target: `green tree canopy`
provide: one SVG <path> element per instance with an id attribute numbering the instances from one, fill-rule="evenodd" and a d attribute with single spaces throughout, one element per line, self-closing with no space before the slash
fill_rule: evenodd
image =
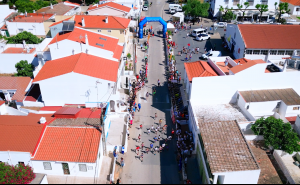
<path id="1" fill-rule="evenodd" d="M 42 39 L 41 39 L 29 32 L 25 31 L 22 32 L 17 34 L 17 35 L 11 37 L 5 38 L 9 41 L 6 43 L 11 44 L 22 44 L 24 39 L 27 44 L 38 44 L 42 42 L 44 40 Z"/>
<path id="2" fill-rule="evenodd" d="M 225 9 L 225 13 L 222 17 L 222 18 L 224 21 L 228 21 L 236 19 L 236 15 L 234 14 L 232 10 L 233 8 L 230 9 L 226 7 Z"/>
<path id="3" fill-rule="evenodd" d="M 241 4 L 237 4 L 238 9 L 241 11 L 242 11 L 243 14 L 242 19 L 243 23 L 244 21 L 244 17 L 246 9 L 250 6 L 249 2 L 245 2 L 244 4 L 245 8 L 243 10 L 243 5 Z"/>
<path id="4" fill-rule="evenodd" d="M 195 18 L 196 17 L 206 17 L 208 16 L 208 12 L 210 5 L 209 3 L 203 3 L 198 0 L 188 0 L 185 6 L 182 7 L 182 8 L 185 13 L 185 15 L 189 15 Z"/>
<path id="5" fill-rule="evenodd" d="M 280 21 L 281 17 L 281 15 L 285 13 L 289 13 L 290 11 L 290 9 L 288 7 L 288 3 L 287 2 L 283 3 L 279 3 L 279 5 L 277 8 L 277 2 L 275 2 L 275 9 L 277 9 L 279 13 L 278 16 L 278 23 Z"/>
<path id="6" fill-rule="evenodd" d="M 265 144 L 268 146 L 272 146 L 275 149 L 279 149 L 284 151 L 290 154 L 294 152 L 295 151 L 300 151 L 299 139 L 297 135 L 293 130 L 290 124 L 288 123 L 284 123 L 283 120 L 272 117 L 264 118 L 263 117 L 257 120 L 256 120 L 255 124 L 252 125 L 251 128 L 256 135 L 263 135 L 265 140 Z"/>
<path id="7" fill-rule="evenodd" d="M 15 66 L 17 70 L 17 72 L 16 76 L 31 77 L 33 76 L 33 72 L 34 68 L 33 64 L 29 64 L 26 59 L 25 61 L 23 60 L 20 61 L 20 62 L 15 65 Z"/>
<path id="8" fill-rule="evenodd" d="M 15 5 L 19 12 L 25 13 L 25 11 L 28 13 L 33 13 L 33 10 L 38 10 L 44 7 L 49 6 L 50 6 L 50 3 L 55 4 L 57 4 L 57 1 L 50 1 L 38 0 L 34 2 L 29 0 L 17 0 L 15 3 Z"/>
<path id="9" fill-rule="evenodd" d="M 263 12 L 267 12 L 268 10 L 268 5 L 260 4 L 258 4 L 254 7 L 256 7 L 256 10 L 257 8 L 260 13 L 260 23 L 261 21 Z"/>

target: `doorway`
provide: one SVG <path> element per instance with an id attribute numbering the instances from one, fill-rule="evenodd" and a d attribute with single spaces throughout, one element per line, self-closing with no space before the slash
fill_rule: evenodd
<path id="1" fill-rule="evenodd" d="M 68 163 L 62 163 L 62 166 L 64 175 L 70 175 L 70 173 Z"/>

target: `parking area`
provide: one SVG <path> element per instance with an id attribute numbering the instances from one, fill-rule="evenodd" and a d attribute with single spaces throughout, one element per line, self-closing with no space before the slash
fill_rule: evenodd
<path id="1" fill-rule="evenodd" d="M 208 52 L 212 47 L 216 46 L 216 51 L 221 51 L 223 57 L 224 56 L 230 56 L 231 54 L 227 52 L 225 52 L 222 46 L 222 42 L 221 37 L 224 36 L 224 32 L 225 34 L 224 28 L 218 28 L 213 34 L 213 30 L 210 30 L 210 28 L 213 24 L 213 22 L 209 19 L 207 19 L 203 18 L 203 21 L 199 23 L 191 24 L 191 29 L 187 30 L 181 30 L 174 34 L 172 40 L 176 42 L 177 48 L 175 51 L 176 66 L 179 72 L 183 75 L 184 73 L 184 62 L 191 62 L 200 60 L 201 55 L 205 53 L 205 47 Z M 194 37 L 190 36 L 186 37 L 188 33 L 192 32 L 193 29 L 201 28 L 201 24 L 203 28 L 208 28 L 209 35 L 212 36 L 210 40 L 201 41 L 197 41 Z M 188 46 L 189 43 L 190 45 L 189 49 L 193 48 L 192 49 L 197 47 L 201 48 L 198 54 L 192 54 L 192 60 L 190 61 L 185 61 L 186 54 L 182 54 L 182 56 L 178 55 L 178 51 L 180 51 L 183 49 L 183 45 L 186 49 Z"/>

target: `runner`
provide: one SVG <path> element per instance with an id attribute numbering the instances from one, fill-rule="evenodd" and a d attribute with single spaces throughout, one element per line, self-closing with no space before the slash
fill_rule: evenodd
<path id="1" fill-rule="evenodd" d="M 137 155 L 139 155 L 139 151 L 140 147 L 138 145 L 136 148 Z"/>
<path id="2" fill-rule="evenodd" d="M 139 143 L 141 139 L 141 135 L 139 134 L 138 138 L 139 142 L 138 140 Z"/>

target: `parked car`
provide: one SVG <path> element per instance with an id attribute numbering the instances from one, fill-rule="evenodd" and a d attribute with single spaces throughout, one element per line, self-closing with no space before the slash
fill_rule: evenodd
<path id="1" fill-rule="evenodd" d="M 144 11 L 148 11 L 148 7 L 147 6 L 143 6 L 142 10 Z"/>
<path id="2" fill-rule="evenodd" d="M 205 29 L 201 28 L 197 28 L 199 29 L 194 29 L 192 32 L 192 36 L 195 37 L 196 37 L 200 34 L 205 34 L 206 33 Z"/>
<path id="3" fill-rule="evenodd" d="M 169 13 L 171 14 L 175 14 L 176 12 L 176 10 L 174 9 L 169 9 Z"/>
<path id="4" fill-rule="evenodd" d="M 196 38 L 197 41 L 201 41 L 208 40 L 210 39 L 210 35 L 206 34 L 199 34 Z"/>
<path id="5" fill-rule="evenodd" d="M 201 58 L 202 59 L 207 60 L 209 56 L 210 57 L 220 57 L 221 55 L 221 51 L 210 51 L 207 53 L 202 55 Z"/>
<path id="6" fill-rule="evenodd" d="M 221 27 L 222 28 L 227 26 L 227 23 L 225 22 L 217 22 L 219 23 L 214 23 L 214 27 Z"/>

